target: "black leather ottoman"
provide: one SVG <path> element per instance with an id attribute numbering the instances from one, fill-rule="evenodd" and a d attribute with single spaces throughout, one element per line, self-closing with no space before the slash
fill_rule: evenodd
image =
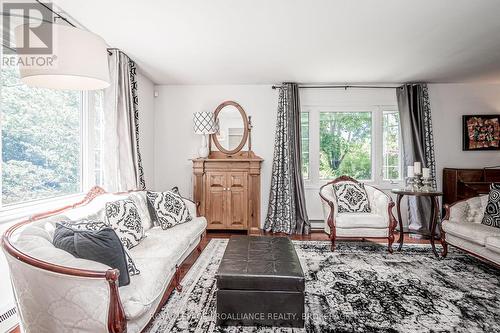
<path id="1" fill-rule="evenodd" d="M 217 324 L 221 326 L 249 326 L 262 325 L 280 327 L 304 327 L 304 275 L 297 254 L 289 238 L 279 237 L 232 236 L 226 249 L 216 276 L 218 289 L 217 294 Z"/>

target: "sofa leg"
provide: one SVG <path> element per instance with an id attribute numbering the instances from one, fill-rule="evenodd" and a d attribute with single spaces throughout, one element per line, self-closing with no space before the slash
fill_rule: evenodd
<path id="1" fill-rule="evenodd" d="M 179 266 L 176 266 L 176 269 L 174 277 L 176 291 L 181 292 L 183 288 L 180 282 L 180 271 Z"/>
<path id="2" fill-rule="evenodd" d="M 440 241 L 443 249 L 441 254 L 442 258 L 446 258 L 446 257 L 448 253 L 448 245 L 445 239 L 445 235 L 444 230 L 443 232 L 441 228 L 441 237 Z"/>
<path id="3" fill-rule="evenodd" d="M 393 233 L 391 233 L 388 238 L 388 252 L 391 254 L 393 254 L 393 250 L 392 246 L 394 242 L 394 240 L 395 238 Z"/>
<path id="4" fill-rule="evenodd" d="M 331 251 L 334 252 L 335 250 L 336 231 L 335 228 L 331 228 L 330 234 L 329 237 L 330 235 L 331 247 Z"/>

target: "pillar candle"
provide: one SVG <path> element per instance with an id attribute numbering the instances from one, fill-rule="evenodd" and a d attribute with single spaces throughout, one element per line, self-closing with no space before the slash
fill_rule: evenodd
<path id="1" fill-rule="evenodd" d="M 412 166 L 408 166 L 407 169 L 407 177 L 414 177 L 414 167 Z"/>
<path id="2" fill-rule="evenodd" d="M 422 174 L 423 178 L 430 178 L 430 169 L 428 168 L 423 168 L 422 170 Z"/>
<path id="3" fill-rule="evenodd" d="M 417 174 L 421 174 L 421 162 L 414 162 L 414 173 Z"/>

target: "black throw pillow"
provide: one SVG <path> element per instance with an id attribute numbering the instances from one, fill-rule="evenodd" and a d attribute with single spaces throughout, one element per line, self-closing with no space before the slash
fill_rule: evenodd
<path id="1" fill-rule="evenodd" d="M 500 183 L 493 183 L 490 185 L 490 189 L 488 201 L 484 214 L 484 216 L 482 220 L 482 224 L 489 226 L 500 228 Z"/>
<path id="2" fill-rule="evenodd" d="M 108 227 L 96 231 L 78 230 L 74 230 L 60 223 L 57 223 L 53 239 L 54 246 L 58 248 L 66 251 L 78 258 L 96 261 L 117 269 L 120 271 L 119 280 L 119 286 L 127 286 L 130 282 L 126 253 L 120 240 L 113 229 Z"/>

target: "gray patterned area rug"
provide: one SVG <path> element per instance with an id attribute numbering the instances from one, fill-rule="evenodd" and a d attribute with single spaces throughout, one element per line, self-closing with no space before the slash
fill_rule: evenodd
<path id="1" fill-rule="evenodd" d="M 215 275 L 228 240 L 212 239 L 182 282 L 184 288 L 181 293 L 174 292 L 165 306 L 156 317 L 147 332 L 155 332 L 310 332 L 500 332 L 500 271 L 470 256 L 451 249 L 446 260 L 439 260 L 434 257 L 428 245 L 405 245 L 401 253 L 388 254 L 385 246 L 367 242 L 338 242 L 336 251 L 332 253 L 328 242 L 314 241 L 293 241 L 306 277 L 305 305 L 307 318 L 305 329 L 253 327 L 236 327 L 222 328 L 215 325 Z"/>

